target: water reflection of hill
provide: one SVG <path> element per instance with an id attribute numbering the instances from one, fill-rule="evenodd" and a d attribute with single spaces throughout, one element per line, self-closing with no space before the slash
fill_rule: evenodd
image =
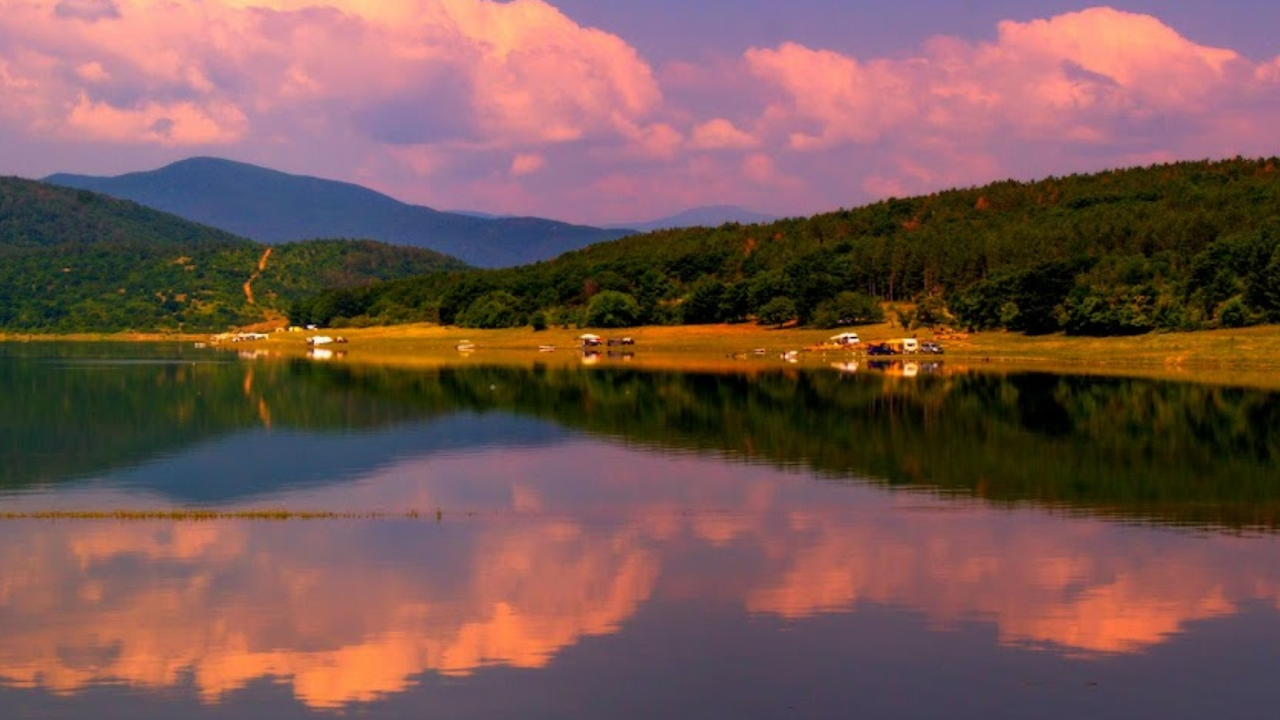
<path id="1" fill-rule="evenodd" d="M 453 452 L 498 444 L 522 446 L 550 443 L 564 435 L 551 424 L 503 415 L 478 419 L 473 411 L 482 403 L 450 378 L 401 373 L 389 384 L 383 373 L 358 377 L 303 362 L 277 363 L 235 362 L 181 348 L 99 345 L 8 347 L 0 358 L 0 389 L 13 403 L 0 417 L 0 492 L 109 474 L 122 484 L 155 490 L 181 501 L 219 502 L 275 491 L 294 485 L 341 481 L 410 455 Z"/>
<path id="2" fill-rule="evenodd" d="M 661 448 L 712 452 L 752 462 L 805 466 L 831 478 L 869 479 L 890 485 L 929 488 L 1002 502 L 1035 502 L 1152 521 L 1275 528 L 1280 512 L 1280 402 L 1274 393 L 1133 379 L 1104 379 L 1038 374 L 1011 375 L 955 374 L 899 378 L 879 374 L 793 371 L 753 376 L 602 368 L 562 370 L 496 367 L 459 367 L 427 372 L 300 362 L 242 363 L 59 364 L 35 358 L 0 362 L 0 389 L 16 400 L 0 422 L 0 460 L 4 486 L 11 488 L 127 467 L 253 429 L 273 428 L 325 433 L 412 427 L 459 413 L 512 415 L 550 420 L 559 426 Z M 352 473 L 385 462 L 388 453 L 433 452 L 430 442 L 415 447 L 413 431 L 397 446 L 352 442 L 343 459 Z M 305 463 L 285 463 L 241 490 L 251 494 L 296 481 Z M 448 448 L 506 441 L 493 415 L 474 425 L 495 431 L 456 434 Z M 519 442 L 552 442 L 555 433 L 515 423 L 531 435 Z M 173 486 L 167 491 L 178 497 L 209 497 Z M 225 482 L 214 467 L 205 482 Z"/>

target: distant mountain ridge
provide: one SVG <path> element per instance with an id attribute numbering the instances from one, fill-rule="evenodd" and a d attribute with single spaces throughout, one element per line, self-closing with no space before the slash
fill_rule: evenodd
<path id="1" fill-rule="evenodd" d="M 199 157 L 180 161 L 155 170 L 105 177 L 59 173 L 44 179 L 48 183 L 92 191 L 127 200 L 264 243 L 276 243 L 319 238 L 357 238 L 427 248 L 481 267 L 504 267 L 546 260 L 568 251 L 633 233 L 631 229 L 587 227 L 533 217 L 483 218 L 408 204 L 355 184 L 281 172 L 249 164 L 209 157 Z"/>
<path id="2" fill-rule="evenodd" d="M 747 210 L 738 206 L 721 204 L 691 208 L 672 215 L 650 220 L 607 224 L 602 226 L 607 229 L 630 230 L 645 233 L 659 230 L 698 227 L 716 227 L 726 223 L 753 224 L 771 223 L 779 217 Z M 511 216 L 468 210 L 452 210 L 451 212 L 471 217 L 487 219 L 498 219 Z"/>
<path id="3" fill-rule="evenodd" d="M 643 232 L 649 232 L 658 230 L 695 227 L 715 227 L 728 223 L 751 224 L 769 223 L 779 219 L 775 216 L 758 213 L 733 205 L 710 205 L 686 210 L 667 217 L 646 221 L 606 225 L 605 227 L 618 229 L 625 228 Z"/>

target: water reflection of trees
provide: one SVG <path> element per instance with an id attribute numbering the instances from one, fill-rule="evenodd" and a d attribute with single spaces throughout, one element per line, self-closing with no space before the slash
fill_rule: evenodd
<path id="1" fill-rule="evenodd" d="M 506 382 L 516 389 L 507 402 L 510 409 L 551 418 L 563 424 L 657 446 L 707 450 L 778 465 L 802 465 L 836 478 L 866 478 L 891 485 L 922 486 L 1004 502 L 1032 501 L 1161 521 L 1275 527 L 1280 498 L 1280 404 L 1273 393 L 1134 379 L 1105 379 L 1044 374 L 962 374 L 922 377 L 909 381 L 872 374 L 850 377 L 832 373 L 782 373 L 754 376 L 631 371 L 546 373 L 534 383 L 497 369 L 473 372 L 481 385 Z"/>
<path id="2" fill-rule="evenodd" d="M 427 371 L 298 362 L 108 364 L 99 368 L 54 366 L 40 359 L 0 361 L 0 387 L 13 402 L 0 420 L 0 470 L 8 487 L 71 477 L 131 463 L 210 438 L 265 424 L 321 432 L 387 427 L 462 412 L 504 412 L 546 419 L 567 427 L 658 448 L 711 452 L 751 462 L 806 467 L 828 477 L 934 489 L 1006 503 L 1027 501 L 1165 522 L 1276 527 L 1280 503 L 1280 406 L 1275 393 L 1160 381 L 1035 374 L 933 374 L 907 379 L 874 373 L 783 371 L 750 375 L 651 371 L 630 368 L 458 367 Z"/>

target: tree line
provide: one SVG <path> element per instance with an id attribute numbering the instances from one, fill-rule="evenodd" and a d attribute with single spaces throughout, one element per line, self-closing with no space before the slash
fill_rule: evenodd
<path id="1" fill-rule="evenodd" d="M 1012 180 L 904 199 L 892 198 L 864 207 L 762 224 L 667 230 L 594 245 L 545 262 L 510 269 L 429 274 L 357 288 L 328 290 L 299 300 L 289 308 L 292 321 L 334 326 L 425 321 L 476 327 L 571 325 L 598 327 L 755 321 L 767 325 L 794 322 L 828 327 L 879 321 L 888 307 L 908 326 L 938 326 L 1097 335 L 1240 326 L 1280 320 L 1280 159 L 1238 159 L 1186 162 L 1019 182 Z"/>

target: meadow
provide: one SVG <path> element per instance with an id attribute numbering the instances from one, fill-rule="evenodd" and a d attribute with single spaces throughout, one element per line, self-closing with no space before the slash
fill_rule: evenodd
<path id="1" fill-rule="evenodd" d="M 309 349 L 306 338 L 317 335 L 346 338 L 347 343 L 323 346 L 335 361 L 384 364 L 406 367 L 436 367 L 461 363 L 559 366 L 584 362 L 577 336 L 591 331 L 605 338 L 631 337 L 635 345 L 596 348 L 601 354 L 586 361 L 625 362 L 652 368 L 746 372 L 788 364 L 781 355 L 796 350 L 795 365 L 816 367 L 866 359 L 864 352 L 822 346 L 837 331 L 808 328 L 767 328 L 752 324 L 642 327 L 611 331 L 555 328 L 535 332 L 527 327 L 483 330 L 423 324 L 274 333 L 267 340 L 221 344 L 217 347 L 287 356 L 304 356 Z M 891 323 L 855 327 L 863 344 L 916 335 L 920 340 L 936 340 L 946 349 L 943 355 L 890 356 L 881 360 L 942 361 L 950 369 L 978 369 L 995 372 L 1027 370 L 1148 377 L 1280 389 L 1280 326 L 1098 338 L 1066 336 L 1062 334 L 1034 336 L 1004 331 L 936 334 L 930 330 L 906 331 Z M 475 349 L 459 353 L 457 346 L 467 340 Z M 554 351 L 539 351 L 542 346 L 554 346 Z M 137 336 L 141 339 L 161 339 L 156 336 Z"/>
<path id="2" fill-rule="evenodd" d="M 310 349 L 306 338 L 318 335 L 346 338 L 347 343 L 323 346 L 331 360 L 408 367 L 438 367 L 460 363 L 557 366 L 583 363 L 579 335 L 593 332 L 604 338 L 632 337 L 635 345 L 597 348 L 600 362 L 623 361 L 650 368 L 745 372 L 779 366 L 784 352 L 798 351 L 795 365 L 816 367 L 865 359 L 865 352 L 821 347 L 837 330 L 795 327 L 773 328 L 748 323 L 638 327 L 611 331 L 557 327 L 535 332 L 529 328 L 476 329 L 423 323 L 402 325 L 270 333 L 268 339 L 248 342 L 212 342 L 209 335 L 167 333 L 0 334 L 0 343 L 61 341 L 94 342 L 203 343 L 215 349 L 255 352 L 263 356 L 304 357 Z M 1115 337 L 1078 337 L 1061 334 L 1031 335 L 1000 330 L 968 333 L 909 331 L 889 322 L 852 328 L 866 344 L 905 337 L 936 341 L 946 349 L 943 355 L 889 356 L 883 360 L 943 361 L 949 369 L 978 369 L 995 372 L 1029 370 L 1156 378 L 1263 388 L 1280 388 L 1280 325 Z M 471 352 L 459 352 L 457 346 L 465 340 L 475 346 Z M 554 352 L 539 351 L 542 346 L 555 347 Z"/>

